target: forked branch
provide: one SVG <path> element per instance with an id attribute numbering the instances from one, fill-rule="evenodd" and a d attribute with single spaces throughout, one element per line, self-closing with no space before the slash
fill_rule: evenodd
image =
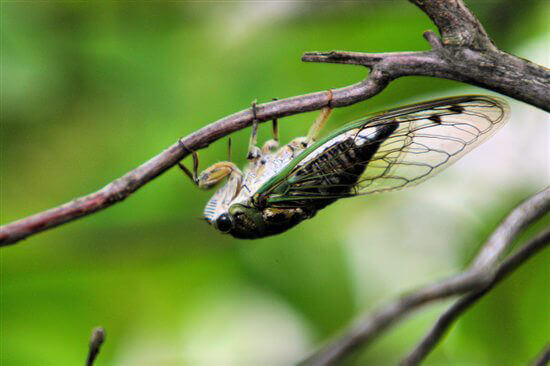
<path id="1" fill-rule="evenodd" d="M 528 199 L 519 205 L 503 220 L 484 245 L 470 267 L 465 271 L 453 277 L 439 281 L 421 288 L 401 297 L 366 316 L 344 332 L 341 336 L 322 348 L 303 362 L 303 365 L 332 365 L 337 364 L 344 358 L 360 347 L 364 347 L 381 335 L 391 326 L 399 320 L 425 304 L 438 300 L 474 291 L 480 291 L 491 285 L 502 268 L 497 266 L 498 261 L 509 249 L 514 240 L 523 229 L 549 212 L 550 208 L 550 187 Z M 542 239 L 548 239 L 545 235 Z"/>
<path id="2" fill-rule="evenodd" d="M 477 20 L 460 0 L 434 0 L 430 1 L 412 0 L 416 5 L 426 12 L 439 28 L 442 35 L 442 41 L 432 31 L 424 34 L 432 47 L 431 51 L 371 54 L 349 52 L 305 53 L 303 61 L 330 62 L 365 65 L 370 69 L 370 74 L 363 81 L 343 88 L 286 98 L 257 106 L 257 118 L 262 121 L 321 109 L 329 104 L 332 108 L 347 106 L 367 99 L 379 93 L 394 79 L 405 76 L 420 75 L 438 77 L 461 81 L 496 91 L 546 110 L 550 110 L 550 71 L 543 67 L 500 51 L 493 44 Z M 253 117 L 251 110 L 247 109 L 221 119 L 185 137 L 148 161 L 97 191 L 59 206 L 0 227 L 0 246 L 12 244 L 29 236 L 101 210 L 121 201 L 186 157 L 190 151 L 196 151 L 231 133 L 252 125 Z"/>
<path id="3" fill-rule="evenodd" d="M 509 257 L 498 268 L 493 279 L 483 289 L 476 291 L 464 296 L 458 300 L 447 310 L 440 316 L 431 330 L 414 349 L 400 364 L 403 366 L 412 366 L 417 365 L 432 351 L 455 320 L 492 289 L 500 282 L 527 260 L 550 244 L 550 230 L 546 230 L 533 239 L 514 254 Z"/>

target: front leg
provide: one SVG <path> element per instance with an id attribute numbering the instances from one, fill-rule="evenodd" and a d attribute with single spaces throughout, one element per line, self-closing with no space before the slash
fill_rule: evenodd
<path id="1" fill-rule="evenodd" d="M 242 179 L 242 173 L 238 167 L 232 162 L 225 161 L 223 162 L 219 162 L 209 167 L 203 171 L 198 176 L 197 180 L 197 184 L 199 188 L 208 189 L 214 186 L 226 177 L 230 180 L 236 179 L 239 183 Z"/>
<path id="2" fill-rule="evenodd" d="M 182 163 L 178 163 L 178 167 L 200 188 L 204 189 L 208 189 L 214 186 L 222 180 L 223 178 L 228 177 L 240 182 L 242 179 L 242 173 L 238 167 L 234 163 L 227 161 L 214 164 L 198 174 L 199 159 L 197 152 L 192 152 L 193 160 L 193 170 L 191 173 Z"/>
<path id="3" fill-rule="evenodd" d="M 186 150 L 192 153 L 193 159 L 193 171 L 191 172 L 180 162 L 177 163 L 178 167 L 182 170 L 183 173 L 191 179 L 194 184 L 198 185 L 198 173 L 197 175 L 199 162 L 198 153 L 194 151 L 191 152 L 184 144 L 183 144 L 180 139 L 179 144 Z"/>

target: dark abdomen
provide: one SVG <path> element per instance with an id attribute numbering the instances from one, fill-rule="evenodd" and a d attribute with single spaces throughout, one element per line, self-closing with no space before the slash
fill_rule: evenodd
<path id="1" fill-rule="evenodd" d="M 303 201 L 316 208 L 320 209 L 340 198 L 352 195 L 354 187 L 365 170 L 368 164 L 381 145 L 398 127 L 398 122 L 382 125 L 377 130 L 368 136 L 364 137 L 353 135 L 328 147 L 314 159 L 298 170 L 292 179 L 291 188 L 288 194 L 294 196 L 308 198 Z"/>

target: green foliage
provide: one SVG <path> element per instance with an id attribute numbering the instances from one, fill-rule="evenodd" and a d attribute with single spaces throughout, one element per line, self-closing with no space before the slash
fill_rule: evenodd
<path id="1" fill-rule="evenodd" d="M 200 192 L 175 168 L 114 207 L 2 250 L 0 363 L 8 365 L 72 365 L 84 363 L 91 328 L 102 324 L 108 336 L 96 365 L 285 364 L 299 359 L 366 310 L 402 291 L 459 270 L 508 209 L 541 186 L 529 180 L 512 187 L 504 183 L 491 198 L 458 214 L 455 208 L 433 203 L 451 196 L 456 203 L 465 197 L 456 187 L 472 188 L 467 179 L 452 172 L 420 188 L 396 194 L 342 201 L 284 235 L 251 242 L 224 237 L 198 219 L 211 192 Z M 181 137 L 221 117 L 247 107 L 254 98 L 262 101 L 347 85 L 361 80 L 367 72 L 361 67 L 301 63 L 299 58 L 304 51 L 339 49 L 376 52 L 427 49 L 421 33 L 434 25 L 410 3 L 370 1 L 337 6 L 326 3 L 245 3 L 65 3 L 7 2 L 1 3 L 2 155 L 1 218 L 3 224 L 95 190 L 146 160 Z M 427 364 L 521 364 L 532 358 L 548 339 L 547 252 L 525 266 L 464 316 Z M 457 94 L 458 82 L 414 77 L 394 81 L 379 97 L 335 112 L 328 129 L 375 110 L 441 95 Z M 503 28 L 495 19 L 500 3 L 471 4 L 490 25 L 489 32 L 505 42 L 508 50 L 523 46 L 523 40 L 542 36 L 547 1 L 516 3 L 522 17 L 502 18 Z M 444 307 L 439 306 L 413 317 L 351 362 L 393 363 L 417 341 Z M 426 223 L 442 216 L 443 229 L 434 227 L 447 241 L 436 243 L 435 253 L 422 253 L 430 272 L 400 245 L 400 238 L 412 236 L 417 228 L 407 217 Z M 306 133 L 315 113 L 285 118 L 280 127 L 283 142 Z M 201 152 L 202 167 L 226 157 L 226 141 L 221 141 Z M 240 131 L 233 136 L 234 157 L 243 165 L 250 131 Z M 408 247 L 409 253 L 428 248 L 435 239 L 425 230 L 417 249 Z M 403 263 L 412 270 L 401 276 L 393 270 Z M 492 172 L 477 172 L 478 182 L 486 182 Z M 364 245 L 367 259 L 358 255 L 357 244 Z M 261 126 L 260 138 L 268 138 L 269 127 Z M 467 191 L 472 202 L 483 196 Z"/>

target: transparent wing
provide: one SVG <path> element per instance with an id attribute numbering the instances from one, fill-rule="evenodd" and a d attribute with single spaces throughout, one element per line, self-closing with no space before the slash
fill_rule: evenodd
<path id="1" fill-rule="evenodd" d="M 294 161 L 291 165 L 274 183 L 267 193 L 271 203 L 284 202 L 288 205 L 300 206 L 311 200 L 334 199 L 356 195 L 394 190 L 418 184 L 451 164 L 492 135 L 508 119 L 509 111 L 507 103 L 500 99 L 487 96 L 472 95 L 441 99 L 393 109 L 374 116 L 350 123 L 327 138 L 316 143 Z"/>
<path id="2" fill-rule="evenodd" d="M 509 116 L 508 104 L 502 100 L 492 97 L 476 96 L 462 101 L 456 101 L 452 99 L 442 105 L 433 106 L 417 112 L 396 117 L 399 126 L 394 133 L 383 142 L 368 164 L 355 189 L 355 193 L 369 193 L 380 192 L 402 188 L 420 183 L 453 163 L 491 136 L 502 126 Z M 370 128 L 365 126 L 366 131 Z"/>

